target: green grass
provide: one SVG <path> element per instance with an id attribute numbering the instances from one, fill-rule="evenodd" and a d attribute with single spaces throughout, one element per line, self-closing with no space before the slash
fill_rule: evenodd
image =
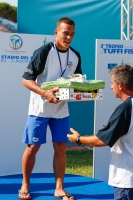
<path id="1" fill-rule="evenodd" d="M 93 175 L 93 150 L 86 149 L 84 150 L 67 150 L 66 153 L 66 158 L 67 162 L 66 165 L 66 169 L 65 173 L 68 174 L 74 174 L 83 176 L 87 176 L 92 177 Z"/>

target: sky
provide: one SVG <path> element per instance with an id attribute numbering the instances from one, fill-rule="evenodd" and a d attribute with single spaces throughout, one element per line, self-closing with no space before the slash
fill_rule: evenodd
<path id="1" fill-rule="evenodd" d="M 0 2 L 5 2 L 13 6 L 16 6 L 17 8 L 18 0 L 0 0 Z"/>

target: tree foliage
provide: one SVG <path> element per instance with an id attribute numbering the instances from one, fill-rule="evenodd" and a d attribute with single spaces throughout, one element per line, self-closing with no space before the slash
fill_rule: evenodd
<path id="1" fill-rule="evenodd" d="M 17 7 L 13 6 L 10 5 L 10 4 L 3 2 L 1 2 L 0 5 L 0 17 L 10 20 L 14 22 L 17 22 Z"/>

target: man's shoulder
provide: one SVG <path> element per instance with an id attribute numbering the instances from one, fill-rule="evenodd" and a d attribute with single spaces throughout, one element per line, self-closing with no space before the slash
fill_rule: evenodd
<path id="1" fill-rule="evenodd" d="M 128 97 L 127 99 L 116 107 L 115 111 L 119 111 L 118 110 L 122 112 L 127 112 L 127 110 L 131 110 L 132 107 L 133 97 Z"/>
<path id="2" fill-rule="evenodd" d="M 133 96 L 128 97 L 122 104 L 121 103 L 122 107 L 125 107 L 132 106 Z"/>
<path id="3" fill-rule="evenodd" d="M 133 105 L 133 97 L 131 96 L 127 98 L 123 103 L 123 109 L 131 109 Z"/>
<path id="4" fill-rule="evenodd" d="M 53 42 L 49 42 L 51 43 L 48 43 L 44 45 L 43 45 L 34 51 L 37 53 L 42 53 L 49 52 L 52 47 L 54 47 Z"/>
<path id="5" fill-rule="evenodd" d="M 69 48 L 79 57 L 80 57 L 80 53 L 72 47 L 70 46 Z"/>

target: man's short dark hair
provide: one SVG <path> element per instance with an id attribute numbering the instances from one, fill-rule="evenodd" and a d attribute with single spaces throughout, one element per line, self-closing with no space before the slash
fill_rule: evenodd
<path id="1" fill-rule="evenodd" d="M 127 89 L 131 91 L 132 89 L 133 91 L 133 67 L 129 65 L 125 65 L 127 64 L 123 65 L 117 66 L 113 68 L 109 71 L 109 73 L 112 77 L 113 74 L 114 80 L 117 84 L 119 83 L 122 83 L 125 87 Z"/>
<path id="2" fill-rule="evenodd" d="M 60 23 L 65 23 L 70 25 L 74 25 L 75 27 L 75 23 L 71 18 L 65 17 L 62 18 L 57 21 L 57 27 L 58 27 Z"/>

